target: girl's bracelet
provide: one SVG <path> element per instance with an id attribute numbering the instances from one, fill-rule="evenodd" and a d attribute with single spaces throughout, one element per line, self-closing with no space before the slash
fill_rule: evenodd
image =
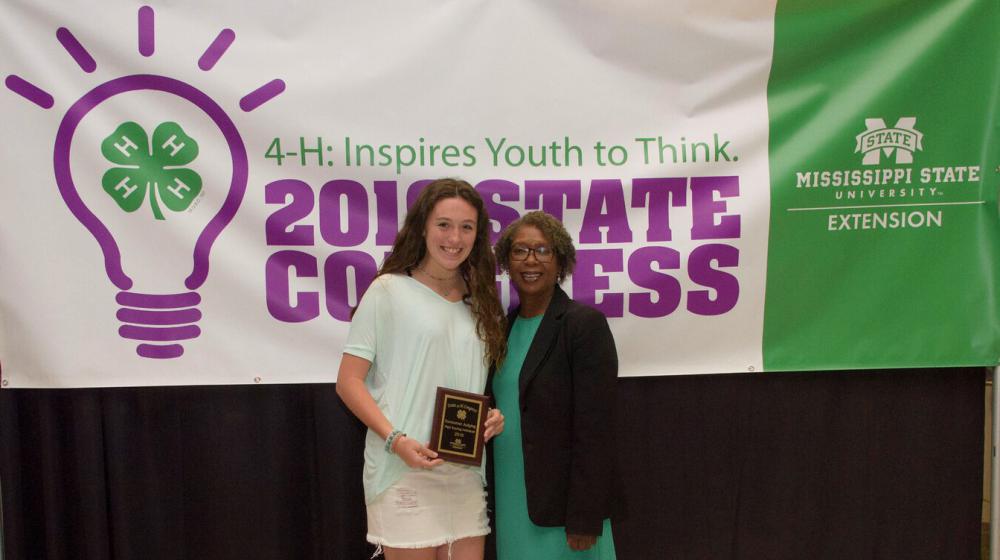
<path id="1" fill-rule="evenodd" d="M 390 454 L 394 452 L 392 448 L 394 441 L 400 437 L 405 437 L 406 434 L 399 430 L 394 429 L 390 433 L 386 438 L 385 447 L 385 451 Z"/>

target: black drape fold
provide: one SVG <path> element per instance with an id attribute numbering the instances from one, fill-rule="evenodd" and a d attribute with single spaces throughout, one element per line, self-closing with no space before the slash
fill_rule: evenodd
<path id="1" fill-rule="evenodd" d="M 613 522 L 619 559 L 976 559 L 979 550 L 984 412 L 983 397 L 984 367 L 911 370 L 621 378 L 617 453 L 623 475 L 626 516 Z M 334 384 L 316 385 L 219 386 L 0 391 L 0 484 L 6 559 L 276 560 L 368 559 L 361 474 L 364 429 L 336 397 Z"/>
<path id="2" fill-rule="evenodd" d="M 630 513 L 614 529 L 620 559 L 825 559 L 836 560 L 889 559 L 971 559 L 979 556 L 983 468 L 984 368 L 960 369 L 790 373 L 633 379 L 622 382 L 622 463 Z"/>

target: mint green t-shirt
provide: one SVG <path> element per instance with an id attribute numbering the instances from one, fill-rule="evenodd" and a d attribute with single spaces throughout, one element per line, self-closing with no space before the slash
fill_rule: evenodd
<path id="1" fill-rule="evenodd" d="M 470 307 L 462 302 L 450 302 L 414 278 L 397 273 L 376 277 L 364 295 L 352 320 L 344 352 L 372 362 L 365 383 L 374 400 L 393 427 L 424 443 L 428 442 L 432 425 L 432 416 L 437 386 L 478 393 L 484 393 L 488 370 L 485 361 L 485 344 L 478 336 Z M 384 440 L 370 429 L 366 437 L 363 479 L 366 503 L 370 503 L 393 484 L 409 469 L 399 457 L 384 450 Z M 482 467 L 468 467 L 476 470 L 486 480 Z"/>

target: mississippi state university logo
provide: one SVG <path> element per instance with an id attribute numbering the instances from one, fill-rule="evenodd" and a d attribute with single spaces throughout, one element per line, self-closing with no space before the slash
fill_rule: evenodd
<path id="1" fill-rule="evenodd" d="M 233 219 L 242 202 L 248 183 L 248 155 L 241 135 L 227 111 L 203 90 L 173 77 L 142 73 L 115 77 L 100 84 L 69 105 L 55 135 L 53 159 L 56 186 L 69 211 L 95 238 L 103 254 L 103 268 L 117 292 L 119 337 L 137 342 L 136 353 L 143 358 L 170 359 L 184 354 L 183 343 L 200 337 L 201 297 L 198 292 L 208 276 L 210 251 L 217 238 Z M 12 74 L 4 80 L 8 90 L 46 110 L 56 105 L 52 95 L 26 79 Z M 82 71 L 92 74 L 99 64 L 68 28 L 59 28 L 55 36 Z M 235 41 L 235 32 L 224 28 L 205 48 L 196 65 L 204 73 L 212 70 Z M 153 8 L 145 5 L 138 10 L 138 53 L 151 58 L 156 51 Z M 239 108 L 248 113 L 284 91 L 284 81 L 275 78 L 239 99 Z"/>
<path id="2" fill-rule="evenodd" d="M 882 118 L 869 118 L 865 119 L 866 130 L 856 136 L 857 143 L 855 153 L 863 153 L 863 165 L 879 165 L 883 154 L 887 157 L 895 156 L 895 164 L 909 164 L 913 162 L 913 151 L 922 150 L 922 133 L 915 129 L 916 117 L 900 117 L 893 128 L 888 128 Z"/>

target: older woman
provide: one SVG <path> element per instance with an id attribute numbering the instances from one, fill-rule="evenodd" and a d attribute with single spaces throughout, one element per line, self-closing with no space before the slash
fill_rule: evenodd
<path id="1" fill-rule="evenodd" d="M 497 554 L 501 560 L 544 559 L 615 559 L 609 520 L 616 487 L 613 434 L 617 371 L 617 353 L 607 321 L 601 312 L 571 300 L 559 285 L 575 267 L 575 251 L 572 240 L 560 222 L 544 212 L 530 212 L 510 225 L 501 235 L 495 247 L 498 263 L 510 276 L 521 303 L 508 317 L 508 353 L 501 369 L 492 378 L 492 389 L 498 408 L 505 411 L 504 432 L 494 439 Z"/>

